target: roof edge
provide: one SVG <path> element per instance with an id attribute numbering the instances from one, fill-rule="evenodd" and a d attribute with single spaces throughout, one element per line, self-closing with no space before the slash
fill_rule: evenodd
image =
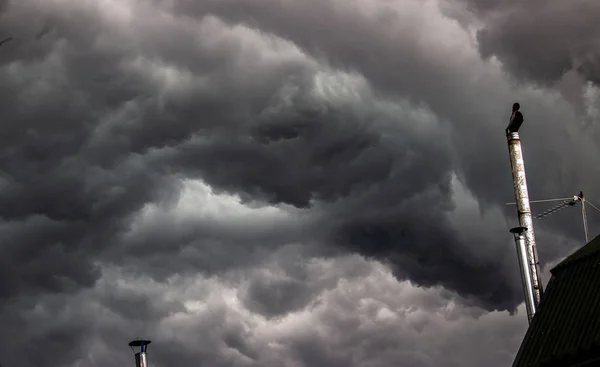
<path id="1" fill-rule="evenodd" d="M 600 253 L 600 235 L 599 235 L 567 257 L 554 267 L 550 271 L 552 274 L 570 266 L 578 263 L 587 259 L 592 256 L 596 255 Z"/>

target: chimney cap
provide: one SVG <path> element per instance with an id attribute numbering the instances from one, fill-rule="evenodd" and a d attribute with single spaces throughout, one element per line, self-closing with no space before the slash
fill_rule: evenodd
<path id="1" fill-rule="evenodd" d="M 518 226 L 520 227 L 515 227 L 511 229 L 510 230 L 511 233 L 516 234 L 520 234 L 526 231 L 527 231 L 527 227 Z"/>
<path id="2" fill-rule="evenodd" d="M 136 347 L 149 345 L 152 342 L 149 340 L 145 340 L 141 339 L 139 340 L 135 340 L 131 341 L 128 345 L 131 347 Z"/>

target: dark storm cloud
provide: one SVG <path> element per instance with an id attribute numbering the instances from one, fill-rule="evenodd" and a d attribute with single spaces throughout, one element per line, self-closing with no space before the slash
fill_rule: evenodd
<path id="1" fill-rule="evenodd" d="M 468 42 L 463 51 L 456 47 L 437 46 L 440 40 L 427 38 L 427 22 L 423 10 L 435 11 L 435 5 L 425 9 L 413 2 L 402 3 L 407 9 L 388 8 L 384 17 L 382 7 L 360 3 L 350 7 L 335 2 L 284 2 L 275 8 L 269 1 L 256 1 L 251 3 L 206 1 L 202 3 L 180 2 L 181 12 L 187 14 L 216 14 L 235 24 L 239 22 L 290 39 L 314 56 L 326 59 L 331 65 L 358 71 L 381 90 L 424 103 L 450 125 L 449 134 L 456 150 L 435 155 L 434 138 L 419 148 L 417 156 L 427 163 L 415 163 L 414 170 L 399 171 L 396 182 L 390 174 L 385 182 L 392 182 L 400 188 L 405 183 L 410 189 L 425 192 L 427 184 L 442 187 L 449 181 L 448 174 L 454 169 L 484 205 L 501 205 L 512 197 L 510 179 L 507 160 L 504 139 L 500 132 L 504 127 L 508 107 L 517 97 L 527 107 L 527 127 L 523 129 L 525 139 L 535 131 L 545 137 L 528 143 L 526 153 L 530 167 L 546 167 L 542 170 L 529 168 L 530 190 L 541 197 L 556 197 L 557 193 L 570 192 L 583 184 L 591 189 L 600 176 L 587 157 L 598 149 L 592 141 L 578 141 L 579 149 L 560 150 L 565 144 L 564 134 L 571 134 L 578 129 L 575 116 L 566 108 L 550 107 L 555 102 L 534 97 L 501 79 L 501 75 L 486 71 L 476 55 L 460 56 L 461 52 L 470 51 Z M 456 270 L 455 276 L 463 277 L 461 270 L 470 268 L 461 263 L 461 256 L 452 254 L 452 229 L 444 229 L 444 221 L 433 209 L 422 218 L 410 215 L 408 211 L 391 217 L 389 226 L 378 225 L 384 235 L 395 239 L 375 251 L 373 243 L 351 244 L 360 241 L 353 234 L 375 225 L 372 219 L 351 220 L 340 227 L 342 243 L 382 258 L 395 256 L 396 251 L 391 244 L 404 237 L 407 244 L 426 243 L 418 240 L 423 231 L 408 238 L 405 233 L 412 224 L 401 226 L 408 218 L 440 228 L 439 233 L 445 233 L 449 245 L 435 254 L 418 245 L 397 246 L 407 252 L 414 254 L 415 264 L 420 264 L 419 257 L 428 257 L 432 265 L 413 267 L 422 269 L 424 276 L 443 263 Z M 504 280 L 490 281 L 498 287 L 494 300 L 509 299 L 519 294 L 502 285 Z M 385 209 L 377 213 L 379 202 L 366 200 L 356 211 L 385 216 Z M 429 208 L 448 206 L 448 195 L 434 195 L 438 203 L 424 201 Z M 391 191 L 381 195 L 386 199 L 393 198 L 397 205 L 411 196 Z M 399 144 L 392 154 L 395 164 L 407 156 Z M 568 162 L 581 161 L 586 169 L 576 169 Z M 479 67 L 467 67 L 468 62 L 479 63 Z M 503 268 L 504 264 L 497 263 L 494 268 Z M 416 42 L 414 37 L 421 37 L 423 42 Z M 346 212 L 341 218 L 353 217 Z M 454 282 L 445 277 L 443 282 Z M 462 278 L 456 284 L 465 284 Z M 574 224 L 568 228 L 573 233 Z M 435 80 L 435 88 L 429 87 Z"/>
<path id="2" fill-rule="evenodd" d="M 298 365 L 391 366 L 451 366 L 487 364 L 491 366 L 504 366 L 513 358 L 509 351 L 517 346 L 526 325 L 524 314 L 513 318 L 504 313 L 481 314 L 477 321 L 466 315 L 477 314 L 481 311 L 464 306 L 456 297 L 441 289 L 421 289 L 404 282 L 400 283 L 381 265 L 353 256 L 333 260 L 313 259 L 305 267 L 311 271 L 301 276 L 307 289 L 312 289 L 314 302 L 308 307 L 302 307 L 275 319 L 266 319 L 245 307 L 242 278 L 232 282 L 194 277 L 172 279 L 160 285 L 143 278 L 107 271 L 98 288 L 83 295 L 74 295 L 70 300 L 73 305 L 80 303 L 83 310 L 92 310 L 103 317 L 90 326 L 90 333 L 81 335 L 89 355 L 81 354 L 78 359 L 87 365 L 126 365 L 133 362 L 133 355 L 126 346 L 127 340 L 139 336 L 152 336 L 153 342 L 148 351 L 152 365 L 165 367 L 176 363 L 209 363 L 216 366 L 265 366 Z M 111 293 L 127 299 L 134 287 L 140 292 L 136 299 L 155 304 L 154 308 L 163 314 L 152 322 L 142 321 L 135 317 L 123 317 L 130 307 L 125 304 L 117 305 L 106 302 Z M 272 259 L 287 264 L 299 254 L 296 250 L 276 254 Z M 59 323 L 47 321 L 48 314 L 39 312 L 37 320 L 41 325 L 50 324 L 56 329 Z M 70 313 L 76 324 L 86 313 Z M 292 267 L 287 275 L 293 278 L 301 274 Z M 76 356 L 70 355 L 60 361 L 76 360 Z M 171 308 L 170 301 L 186 306 Z M 485 350 L 490 352 L 480 355 L 472 350 Z M 268 277 L 267 273 L 256 267 L 259 273 Z"/>
<path id="3" fill-rule="evenodd" d="M 441 285 L 466 297 L 473 296 L 481 302 L 482 307 L 490 309 L 506 309 L 513 312 L 519 302 L 520 291 L 509 280 L 509 270 L 513 270 L 512 261 L 485 259 L 481 261 L 474 261 L 470 259 L 471 254 L 460 252 L 459 236 L 449 228 L 430 224 L 443 222 L 443 217 L 419 212 L 415 209 L 404 212 L 381 212 L 379 217 L 362 218 L 354 222 L 349 222 L 342 230 L 343 236 L 338 241 L 352 249 L 373 258 L 387 260 L 397 276 L 401 279 L 410 279 L 421 286 L 432 286 Z M 497 245 L 501 245 L 504 241 L 492 241 Z M 440 274 L 445 274 L 442 280 Z"/>
<path id="4" fill-rule="evenodd" d="M 479 178 L 490 165 L 506 163 L 502 147 L 481 161 L 485 147 L 504 146 L 499 134 L 494 138 L 492 126 L 476 122 L 486 117 L 488 105 L 473 106 L 464 97 L 476 92 L 473 85 L 460 96 L 453 92 L 463 76 L 457 63 L 444 67 L 445 59 L 413 40 L 411 31 L 422 32 L 418 20 L 409 20 L 399 29 L 376 13 L 366 17 L 358 8 L 326 7 L 325 3 L 272 7 L 268 1 L 250 5 L 208 9 L 232 22 L 253 15 L 258 28 L 286 37 L 311 52 L 325 56 L 333 66 L 356 68 L 378 87 L 429 105 L 439 115 L 447 116 L 453 126 L 438 127 L 447 121 L 421 122 L 418 114 L 400 116 L 401 111 L 386 108 L 364 87 L 362 103 L 329 100 L 311 96 L 315 74 L 321 68 L 272 37 L 278 48 L 291 55 L 263 63 L 259 50 L 223 33 L 224 46 L 213 43 L 209 34 L 224 27 L 215 18 L 204 18 L 199 27 L 186 17 L 176 24 L 167 17 L 136 18 L 134 27 L 119 26 L 116 9 L 114 18 L 104 18 L 99 10 L 78 5 L 64 9 L 45 8 L 46 18 L 57 30 L 39 42 L 21 43 L 4 62 L 4 109 L 11 143 L 4 146 L 0 159 L 6 180 L 0 199 L 2 215 L 8 221 L 18 221 L 33 215 L 45 216 L 60 228 L 54 238 L 32 241 L 30 255 L 37 248 L 58 246 L 90 266 L 94 256 L 118 241 L 132 215 L 148 201 L 173 200 L 179 187 L 173 179 L 179 176 L 199 177 L 219 189 L 253 198 L 305 208 L 317 204 L 336 219 L 324 224 L 340 247 L 395 263 L 399 274 L 424 285 L 441 284 L 479 298 L 489 307 L 512 307 L 516 301 L 514 286 L 508 286 L 503 276 L 494 281 L 484 267 L 469 266 L 456 250 L 459 240 L 443 214 L 452 208 L 451 194 L 448 189 L 452 170 L 462 171 L 480 198 L 505 200 Z M 479 285 L 464 282 L 469 272 L 498 286 L 493 296 Z M 501 170 L 494 170 L 487 178 L 507 183 L 507 194 L 511 189 Z M 160 94 L 170 78 L 174 78 L 179 91 Z M 324 37 L 316 37 L 317 27 L 306 27 L 310 20 L 318 20 Z M 157 242 L 149 243 L 145 251 L 151 256 Z M 256 42 L 257 36 L 238 27 L 251 36 L 244 42 Z M 13 17 L 10 24 L 18 30 L 20 18 Z M 151 14 L 150 7 L 141 7 L 138 14 Z M 372 239 L 357 235 L 371 230 Z M 403 70 L 389 76 L 382 70 Z M 414 207 L 424 204 L 428 210 L 417 211 Z M 424 80 L 437 80 L 433 89 Z M 329 22 L 322 22 L 324 14 L 330 14 Z M 452 142 L 462 148 L 453 152 Z M 487 266 L 502 267 L 490 260 Z M 347 38 L 338 38 L 342 28 Z M 38 77 L 46 77 L 40 87 Z"/>
<path id="5" fill-rule="evenodd" d="M 281 202 L 298 206 L 308 206 L 312 201 L 333 202 L 343 198 L 346 203 L 336 210 L 323 203 L 324 210 L 332 210 L 331 229 L 337 233 L 331 238 L 342 248 L 391 262 L 398 270 L 399 277 L 411 279 L 418 284 L 430 286 L 440 284 L 481 299 L 487 307 L 513 308 L 519 292 L 502 278 L 501 272 L 489 270 L 490 265 L 497 271 L 506 265 L 490 263 L 473 266 L 468 265 L 457 247 L 458 238 L 442 213 L 453 208 L 450 187 L 451 157 L 442 136 L 427 130 L 427 138 L 436 141 L 436 145 L 432 145 L 416 132 L 409 130 L 410 122 L 395 116 L 401 125 L 388 131 L 398 139 L 385 138 L 382 134 L 388 126 L 384 123 L 366 130 L 355 117 L 360 113 L 348 105 L 335 114 L 326 110 L 304 121 L 304 126 L 279 116 L 278 124 L 290 124 L 298 134 L 295 138 L 263 143 L 244 138 L 212 139 L 208 142 L 190 143 L 190 150 L 184 149 L 178 159 L 170 158 L 168 162 L 192 163 L 188 171 L 198 168 L 203 169 L 202 176 L 208 183 L 234 192 L 243 191 L 276 203 Z M 376 114 L 363 113 L 367 120 L 379 118 Z M 480 283 L 468 281 L 475 274 Z"/>
<path id="6" fill-rule="evenodd" d="M 127 258 L 125 266 L 151 274 L 156 279 L 164 280 L 174 273 L 191 275 L 200 272 L 209 275 L 217 275 L 224 271 L 261 263 L 274 251 L 287 244 L 302 247 L 305 255 L 317 254 L 324 255 L 322 248 L 316 241 L 322 238 L 322 232 L 314 224 L 318 222 L 319 216 L 310 217 L 296 211 L 287 211 L 278 208 L 259 206 L 251 210 L 247 208 L 233 197 L 217 196 L 204 185 L 187 183 L 177 205 L 167 209 L 159 206 L 147 206 L 132 223 L 130 230 L 122 237 L 118 246 L 108 250 L 107 258 L 111 258 L 119 264 L 123 264 L 123 256 Z M 172 261 L 164 262 L 165 257 L 169 257 Z"/>
<path id="7" fill-rule="evenodd" d="M 476 20 L 478 47 L 482 57 L 489 59 L 495 56 L 520 84 L 532 83 L 544 87 L 556 87 L 585 121 L 581 124 L 585 126 L 597 125 L 597 117 L 587 116 L 590 108 L 598 108 L 600 101 L 596 96 L 590 100 L 586 93 L 589 84 L 600 87 L 600 33 L 595 25 L 600 17 L 600 4 L 593 1 L 579 0 L 566 2 L 558 1 L 509 1 L 497 2 L 473 0 L 452 0 L 447 12 L 465 24 L 469 24 Z M 457 8 L 464 8 L 475 17 L 470 19 L 462 12 L 456 12 Z"/>
<path id="8" fill-rule="evenodd" d="M 322 110 L 311 112 L 293 110 L 270 117 L 278 126 L 271 127 L 269 121 L 255 131 L 245 131 L 238 135 L 217 136 L 207 141 L 192 142 L 182 148 L 183 157 L 173 161 L 191 164 L 190 170 L 198 166 L 208 182 L 218 187 L 229 189 L 234 192 L 245 191 L 249 194 L 263 196 L 272 203 L 284 203 L 300 207 L 308 207 L 312 200 L 334 201 L 350 195 L 352 191 L 363 189 L 386 179 L 392 167 L 393 151 L 382 146 L 379 133 L 372 127 L 365 126 L 359 111 L 352 111 L 352 106 L 342 106 L 350 110 L 339 110 L 334 106 L 320 106 L 315 103 L 314 108 Z M 285 131 L 297 135 L 290 138 L 280 134 Z M 248 139 L 249 134 L 254 135 L 255 139 Z"/>
<path id="9" fill-rule="evenodd" d="M 8 8 L 9 4 L 9 0 L 0 0 L 0 15 Z"/>
<path id="10" fill-rule="evenodd" d="M 91 330 L 93 330 L 96 317 L 86 303 L 77 298 L 70 298 L 49 296 L 42 299 L 38 297 L 21 297 L 10 301 L 9 309 L 3 308 L 0 317 L 1 324 L 0 337 L 3 341 L 0 345 L 0 359 L 4 366 L 18 366 L 40 365 L 45 366 L 70 365 L 81 357 L 81 349 L 89 340 Z"/>
<path id="11" fill-rule="evenodd" d="M 150 297 L 146 294 L 134 289 L 125 290 L 111 285 L 107 287 L 106 298 L 103 302 L 107 307 L 119 313 L 119 316 L 130 321 L 152 322 L 152 321 L 163 318 L 171 314 L 183 311 L 184 308 L 176 300 L 162 300 L 157 297 Z"/>
<path id="12" fill-rule="evenodd" d="M 263 316 L 270 320 L 284 317 L 288 314 L 305 310 L 316 306 L 320 303 L 319 294 L 336 288 L 339 284 L 340 280 L 351 281 L 368 275 L 372 268 L 362 258 L 355 256 L 335 260 L 335 267 L 328 264 L 317 258 L 307 259 L 303 249 L 299 246 L 287 246 L 275 253 L 275 261 L 269 262 L 259 269 L 255 269 L 244 275 L 244 281 L 245 285 L 240 293 L 240 297 L 247 309 Z"/>
<path id="13" fill-rule="evenodd" d="M 130 217 L 150 201 L 165 203 L 177 198 L 179 187 L 176 178 L 199 174 L 214 168 L 211 158 L 218 159 L 218 152 L 205 151 L 205 156 L 198 155 L 198 163 L 178 146 L 196 132 L 221 143 L 228 136 L 238 140 L 251 132 L 239 125 L 257 118 L 256 114 L 269 106 L 269 100 L 285 80 L 296 74 L 300 84 L 315 71 L 301 58 L 292 56 L 288 62 L 259 63 L 257 50 L 243 48 L 239 38 L 229 37 L 232 43 L 227 45 L 227 32 L 217 20 L 204 21 L 204 33 L 222 30 L 225 46 L 212 44 L 193 27 L 178 27 L 167 21 L 165 25 L 190 43 L 199 43 L 200 50 L 191 54 L 188 48 L 173 49 L 171 40 L 163 37 L 142 44 L 142 50 L 134 49 L 131 43 L 121 48 L 118 30 L 111 34 L 99 13 L 85 6 L 56 9 L 51 7 L 39 9 L 46 12 L 57 33 L 39 42 L 20 41 L 3 56 L 1 73 L 4 134 L 0 160 L 2 170 L 1 215 L 3 219 L 2 273 L 1 298 L 5 299 L 30 293 L 74 292 L 80 288 L 92 286 L 99 275 L 95 263 L 101 255 L 108 261 L 122 262 L 123 251 L 153 257 L 167 270 L 142 262 L 141 268 L 165 277 L 186 268 L 214 272 L 221 270 L 229 263 L 214 261 L 229 241 L 245 240 L 243 231 L 228 239 L 221 238 L 225 233 L 191 233 L 181 254 L 182 263 L 165 263 L 160 256 L 165 245 L 170 246 L 169 254 L 177 253 L 180 233 L 174 233 L 131 246 L 120 237 L 128 229 Z M 205 77 L 211 82 L 209 91 L 193 86 L 159 99 L 155 85 L 148 80 L 163 71 L 162 67 L 193 68 L 191 78 Z M 2 27 L 26 35 L 28 30 L 19 28 L 25 21 L 39 18 L 24 5 L 8 14 Z M 277 241 L 262 234 L 248 243 L 249 247 L 239 246 L 238 266 L 249 260 L 252 248 Z M 254 67 L 254 79 L 245 79 L 245 72 L 237 67 L 235 74 L 226 69 L 238 62 Z M 147 23 L 140 21 L 140 30 L 158 36 L 155 19 Z M 278 235 L 281 242 L 295 241 L 288 231 Z M 156 65 L 152 57 L 158 50 L 166 59 Z M 240 159 L 244 153 L 238 150 L 231 159 Z M 231 191 L 239 191 L 244 185 L 230 186 Z M 267 189 L 251 194 L 270 195 Z M 213 251 L 205 251 L 207 243 L 212 243 Z M 112 42 L 105 42 L 101 35 L 107 35 Z M 257 165 L 264 164 L 259 152 Z M 146 61 L 137 57 L 146 53 Z M 225 167 L 235 164 L 224 161 Z"/>
<path id="14" fill-rule="evenodd" d="M 512 197 L 510 179 L 507 169 L 506 144 L 501 132 L 506 125 L 510 106 L 515 99 L 521 100 L 526 117 L 523 137 L 544 137 L 527 142 L 526 154 L 530 167 L 553 167 L 540 174 L 529 169 L 529 179 L 532 191 L 543 197 L 556 197 L 559 192 L 572 192 L 584 182 L 586 187 L 593 188 L 600 174 L 587 157 L 597 151 L 596 143 L 576 134 L 580 129 L 577 118 L 567 106 L 558 104 L 551 98 L 541 98 L 506 81 L 501 74 L 494 71 L 472 52 L 473 45 L 465 34 L 449 22 L 434 23 L 437 15 L 425 16 L 437 12 L 435 3 L 404 2 L 396 7 L 387 7 L 378 3 L 355 2 L 355 6 L 347 6 L 339 2 L 283 2 L 278 6 L 272 6 L 269 0 L 249 2 L 232 1 L 180 2 L 181 13 L 214 13 L 233 23 L 240 22 L 290 39 L 309 53 L 343 69 L 357 70 L 380 90 L 424 104 L 451 126 L 450 133 L 455 149 L 454 163 L 459 173 L 482 202 L 499 204 Z M 575 169 L 569 162 L 583 162 L 585 168 Z M 445 38 L 436 37 L 431 29 L 439 29 Z M 572 144 L 578 144 L 578 149 L 561 149 Z"/>
<path id="15" fill-rule="evenodd" d="M 41 359 L 30 343 L 58 336 L 54 349 L 68 364 L 96 333 L 116 349 L 139 331 L 160 336 L 165 318 L 175 325 L 163 338 L 173 345 L 156 351 L 161 365 L 202 362 L 212 365 L 280 365 L 291 356 L 307 364 L 320 362 L 349 364 L 354 346 L 364 347 L 366 365 L 384 365 L 398 359 L 425 365 L 446 360 L 390 350 L 399 343 L 413 348 L 426 323 L 405 318 L 402 336 L 385 324 L 355 331 L 364 321 L 353 307 L 371 290 L 401 298 L 392 290 L 357 284 L 353 297 L 340 296 L 316 318 L 307 318 L 301 331 L 293 322 L 287 335 L 252 344 L 251 332 L 269 317 L 290 318 L 315 303 L 344 276 L 330 269 L 320 278 L 302 265 L 307 256 L 353 252 L 388 263 L 398 279 L 408 279 L 420 286 L 442 286 L 459 293 L 456 302 L 480 305 L 488 309 L 514 309 L 520 298 L 510 236 L 465 237 L 464 228 L 483 224 L 474 216 L 461 225 L 450 219 L 459 204 L 453 197 L 452 182 L 455 173 L 487 210 L 512 198 L 503 132 L 508 107 L 518 96 L 527 107 L 525 131 L 544 130 L 526 149 L 530 169 L 530 185 L 542 197 L 573 190 L 593 164 L 579 158 L 597 153 L 595 142 L 579 140 L 576 148 L 553 155 L 548 146 L 564 140 L 572 125 L 562 126 L 573 114 L 560 102 L 539 92 L 518 89 L 482 62 L 460 29 L 437 17 L 435 5 L 403 1 L 404 8 L 384 7 L 375 2 L 347 4 L 333 1 L 275 2 L 178 2 L 175 17 L 152 3 L 107 2 L 95 7 L 85 2 L 54 3 L 26 0 L 7 6 L 0 22 L 0 35 L 9 32 L 20 40 L 0 49 L 0 103 L 3 132 L 0 136 L 0 276 L 0 321 L 16 320 L 1 339 L 11 341 L 0 349 L 12 366 L 56 366 L 62 359 Z M 198 273 L 217 279 L 226 271 L 248 275 L 247 282 L 221 297 L 219 285 L 205 290 L 221 300 L 204 302 L 199 323 L 178 319 L 183 314 L 181 301 L 151 300 L 148 289 L 128 290 L 94 287 L 109 263 L 168 284 L 172 276 Z M 236 194 L 244 204 L 271 203 L 280 211 L 258 219 L 259 210 L 236 218 L 230 213 L 214 219 L 180 209 L 186 202 L 183 179 L 201 179 L 213 187 L 213 194 Z M 278 259 L 275 274 L 269 274 L 269 256 L 288 243 L 302 249 L 300 260 Z M 48 303 L 47 294 L 63 292 L 61 301 L 37 320 L 26 313 Z M 70 319 L 51 319 L 79 296 L 82 309 Z M 322 324 L 337 337 L 331 345 L 310 323 Z M 436 293 L 421 309 L 442 312 L 428 304 L 441 296 Z M 36 335 L 17 333 L 40 325 Z M 276 341 L 291 349 L 277 354 Z M 164 215 L 145 216 L 152 206 Z M 268 364 L 260 362 L 259 351 L 266 351 Z M 178 209 L 193 220 L 176 217 Z M 588 183 L 591 188 L 599 182 L 595 175 Z"/>
<path id="16" fill-rule="evenodd" d="M 191 130 L 200 128 L 178 111 L 157 112 L 153 119 L 135 115 L 124 117 L 156 127 L 149 136 L 145 129 L 134 124 L 129 131 L 111 127 L 109 111 L 135 99 L 147 98 L 147 80 L 120 70 L 119 60 L 133 55 L 114 53 L 95 45 L 93 33 L 76 31 L 71 22 L 56 10 L 54 21 L 62 38 L 68 40 L 65 48 L 56 47 L 54 58 L 43 50 L 34 57 L 30 52 L 43 46 L 22 42 L 5 61 L 7 66 L 1 73 L 4 132 L 2 136 L 4 142 L 0 157 L 3 178 L 0 196 L 0 214 L 4 221 L 6 239 L 2 248 L 3 258 L 16 265 L 3 269 L 14 269 L 3 280 L 3 297 L 32 288 L 59 291 L 69 287 L 63 281 L 88 286 L 93 284 L 95 256 L 114 241 L 117 234 L 126 227 L 126 219 L 146 202 L 170 198 L 176 189 L 168 178 L 169 172 L 152 169 L 152 158 L 140 154 L 155 146 L 160 147 L 189 136 Z M 89 20 L 88 25 L 100 27 L 98 18 L 84 8 L 75 9 L 75 14 Z M 192 122 L 191 127 L 169 123 L 174 119 Z M 9 18 L 16 29 L 25 18 Z M 53 260 L 42 261 L 51 251 Z"/>
<path id="17" fill-rule="evenodd" d="M 600 17 L 600 4 L 594 1 L 580 0 L 566 2 L 560 1 L 509 1 L 495 2 L 475 0 L 464 0 L 470 10 L 474 11 L 483 20 L 483 27 L 478 33 L 479 47 L 483 57 L 497 56 L 509 70 L 518 77 L 525 78 L 544 84 L 558 82 L 569 70 L 577 70 L 585 79 L 598 85 L 600 81 L 600 33 L 595 25 Z"/>

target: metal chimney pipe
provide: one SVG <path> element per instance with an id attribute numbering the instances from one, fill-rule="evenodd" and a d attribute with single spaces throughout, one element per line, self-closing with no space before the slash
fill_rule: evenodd
<path id="1" fill-rule="evenodd" d="M 129 343 L 129 345 L 134 352 L 135 352 L 134 347 L 139 347 L 139 352 L 135 353 L 135 355 L 136 367 L 148 367 L 147 356 L 147 346 L 152 342 L 149 340 L 134 340 Z"/>
<path id="2" fill-rule="evenodd" d="M 147 361 L 147 354 L 145 353 L 136 353 L 135 356 L 136 363 L 136 367 L 146 367 L 148 366 Z"/>
<path id="3" fill-rule="evenodd" d="M 516 246 L 518 262 L 520 270 L 526 308 L 528 321 L 530 324 L 536 311 L 536 305 L 533 286 L 529 269 L 529 265 L 527 253 L 526 239 L 524 233 L 527 232 L 527 228 L 523 227 L 515 227 L 509 231 L 513 233 Z"/>
<path id="4" fill-rule="evenodd" d="M 534 296 L 534 304 L 536 308 L 539 305 L 543 291 L 541 276 L 541 272 L 538 258 L 529 199 L 525 172 L 524 161 L 518 132 L 511 131 L 507 131 L 507 137 L 513 180 L 514 189 L 519 225 L 526 228 L 525 235 L 527 245 L 526 250 L 528 264 Z"/>

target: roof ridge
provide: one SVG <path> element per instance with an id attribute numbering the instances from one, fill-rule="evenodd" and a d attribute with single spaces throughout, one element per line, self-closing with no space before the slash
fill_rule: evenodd
<path id="1" fill-rule="evenodd" d="M 599 235 L 567 257 L 558 264 L 553 268 L 551 269 L 551 273 L 554 274 L 554 272 L 561 270 L 570 266 L 576 264 L 589 258 L 600 253 L 600 235 Z"/>

